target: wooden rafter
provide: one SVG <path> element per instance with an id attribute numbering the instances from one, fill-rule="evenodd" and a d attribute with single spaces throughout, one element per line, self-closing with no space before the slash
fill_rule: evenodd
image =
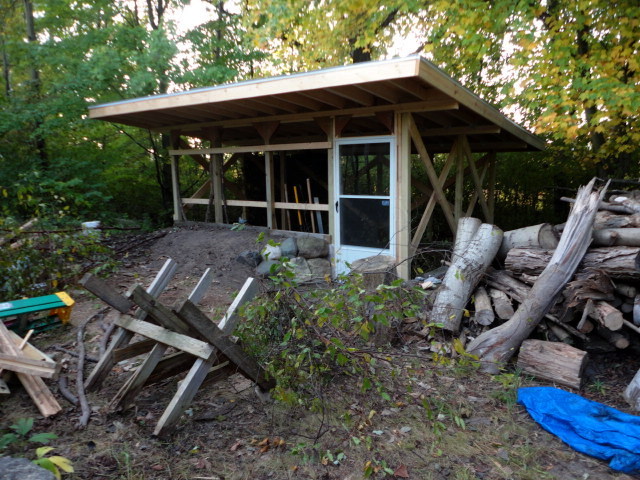
<path id="1" fill-rule="evenodd" d="M 372 94 L 377 97 L 389 102 L 396 104 L 400 102 L 402 98 L 402 92 L 395 88 L 389 85 L 383 85 L 372 83 L 367 83 L 358 85 L 356 87 L 365 91 Z"/>
<path id="2" fill-rule="evenodd" d="M 435 137 L 450 136 L 467 135 L 490 134 L 499 134 L 502 130 L 500 128 L 494 125 L 478 125 L 474 126 L 470 125 L 470 126 L 445 127 L 443 128 L 421 129 L 421 133 L 423 137 Z"/>
<path id="3" fill-rule="evenodd" d="M 324 141 L 322 142 L 292 143 L 293 144 L 273 144 L 255 145 L 236 147 L 224 147 L 182 150 L 170 150 L 170 155 L 184 155 L 199 154 L 248 153 L 274 151 L 306 150 L 311 149 L 326 149 L 332 147 L 329 142 Z"/>
<path id="4" fill-rule="evenodd" d="M 322 116 L 329 117 L 339 115 L 347 115 L 362 116 L 371 115 L 381 111 L 394 111 L 399 113 L 412 112 L 412 113 L 430 111 L 445 111 L 459 109 L 459 104 L 453 100 L 443 97 L 424 101 L 404 103 L 396 105 L 390 104 L 380 105 L 376 105 L 365 107 L 355 107 L 343 109 L 311 111 L 305 113 L 276 115 L 267 117 L 263 116 L 259 116 L 247 118 L 226 120 L 211 122 L 184 124 L 177 124 L 160 128 L 161 131 L 177 129 L 186 130 L 198 129 L 204 126 L 223 126 L 226 128 L 235 128 L 250 125 L 257 122 L 268 121 L 278 121 L 285 123 L 311 120 L 314 118 Z"/>
<path id="5" fill-rule="evenodd" d="M 342 109 L 346 107 L 347 101 L 346 99 L 338 95 L 325 91 L 308 91 L 304 92 L 300 92 L 300 95 L 319 101 L 328 105 L 334 108 Z"/>

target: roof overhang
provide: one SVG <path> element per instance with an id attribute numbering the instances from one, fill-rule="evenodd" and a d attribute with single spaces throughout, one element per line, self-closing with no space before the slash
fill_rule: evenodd
<path id="1" fill-rule="evenodd" d="M 360 136 L 378 134 L 390 125 L 390 115 L 399 112 L 411 112 L 429 149 L 434 152 L 448 151 L 457 135 L 467 135 L 472 151 L 504 151 L 541 150 L 546 147 L 542 140 L 515 123 L 426 60 L 417 56 L 406 58 L 355 64 L 309 72 L 203 88 L 183 92 L 126 100 L 89 107 L 91 118 L 159 131 L 206 137 L 207 128 L 221 127 L 223 145 L 240 145 L 260 138 L 257 126 L 268 123 L 277 126 L 272 143 L 323 140 L 323 123 L 330 117 L 349 119 L 349 126 L 342 135 Z"/>

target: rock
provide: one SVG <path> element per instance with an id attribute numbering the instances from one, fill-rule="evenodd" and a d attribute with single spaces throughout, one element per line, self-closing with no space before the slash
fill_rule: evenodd
<path id="1" fill-rule="evenodd" d="M 262 257 L 258 252 L 252 251 L 247 250 L 240 253 L 236 259 L 240 263 L 247 265 L 251 267 L 257 267 L 262 261 Z"/>
<path id="2" fill-rule="evenodd" d="M 311 270 L 306 259 L 302 257 L 294 257 L 289 262 L 292 266 L 292 270 L 294 274 L 297 281 L 305 281 L 310 279 L 312 275 Z"/>
<path id="3" fill-rule="evenodd" d="M 311 279 L 324 279 L 327 275 L 331 278 L 331 263 L 329 260 L 322 258 L 314 258 L 306 260 L 311 272 Z"/>
<path id="4" fill-rule="evenodd" d="M 302 237 L 297 239 L 298 252 L 298 256 L 309 259 L 325 257 L 329 254 L 329 246 L 327 242 L 321 238 L 308 236 L 310 237 Z"/>
<path id="5" fill-rule="evenodd" d="M 280 262 L 273 260 L 265 260 L 258 265 L 256 269 L 256 275 L 260 277 L 267 277 L 273 274 L 272 269 L 271 271 L 273 265 L 276 265 L 275 273 L 280 270 L 281 266 Z"/>
<path id="6" fill-rule="evenodd" d="M 262 251 L 262 258 L 265 260 L 276 260 L 282 257 L 281 247 L 279 246 L 266 245 L 264 249 Z"/>
<path id="7" fill-rule="evenodd" d="M 297 243 L 295 238 L 288 238 L 282 242 L 280 246 L 282 256 L 292 259 L 298 255 L 298 248 Z"/>
<path id="8" fill-rule="evenodd" d="M 55 477 L 53 473 L 44 469 L 28 460 L 24 458 L 0 457 L 0 480 L 55 480 Z"/>

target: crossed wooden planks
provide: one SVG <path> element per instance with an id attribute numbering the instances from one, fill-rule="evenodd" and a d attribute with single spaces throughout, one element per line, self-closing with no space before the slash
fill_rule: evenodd
<path id="1" fill-rule="evenodd" d="M 81 282 L 86 288 L 124 315 L 137 305 L 139 309 L 135 316 L 123 315 L 116 320 L 118 330 L 111 345 L 92 373 L 87 383 L 88 388 L 96 389 L 108 374 L 117 359 L 127 358 L 146 352 L 150 352 L 143 362 L 129 378 L 110 402 L 110 409 L 128 408 L 146 384 L 191 368 L 155 428 L 154 435 L 163 435 L 171 430 L 184 410 L 190 403 L 209 372 L 213 369 L 218 376 L 223 372 L 238 371 L 253 381 L 263 390 L 269 390 L 273 385 L 260 365 L 229 338 L 237 323 L 237 310 L 239 306 L 253 298 L 257 292 L 257 282 L 252 278 L 248 279 L 220 323 L 216 325 L 196 306 L 210 284 L 210 275 L 207 271 L 187 300 L 175 309 L 167 308 L 155 299 L 163 289 L 150 287 L 146 291 L 140 286 L 135 287 L 124 297 L 97 278 L 87 275 Z M 169 260 L 154 282 L 165 288 L 175 270 Z M 129 345 L 134 334 L 142 335 L 148 339 Z M 179 353 L 165 355 L 169 347 L 175 348 Z"/>
<path id="2" fill-rule="evenodd" d="M 15 340 L 17 336 L 9 331 L 0 319 L 0 352 L 3 352 L 0 359 L 0 365 L 4 368 L 14 371 L 36 406 L 44 417 L 54 415 L 63 410 L 44 382 L 41 377 L 53 378 L 59 372 L 59 366 L 49 358 L 41 354 L 37 356 L 33 354 L 34 347 L 23 350 L 28 344 L 22 344 L 22 339 Z"/>

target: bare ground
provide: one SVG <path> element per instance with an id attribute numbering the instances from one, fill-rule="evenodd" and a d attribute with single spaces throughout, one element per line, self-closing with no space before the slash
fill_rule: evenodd
<path id="1" fill-rule="evenodd" d="M 418 341 L 388 350 L 390 361 L 379 366 L 386 374 L 390 402 L 373 393 L 363 394 L 349 377 L 339 377 L 323 391 L 318 412 L 258 399 L 250 383 L 237 374 L 222 382 L 204 385 L 171 438 L 153 438 L 153 428 L 176 388 L 177 377 L 144 389 L 133 410 L 109 414 L 105 408 L 139 359 L 116 366 L 99 391 L 88 395 L 94 411 L 87 429 L 76 429 L 79 410 L 60 397 L 64 412 L 50 419 L 42 419 L 24 391 L 14 383 L 12 395 L 1 399 L 0 414 L 2 429 L 21 417 L 36 417 L 36 431 L 56 433 L 60 437 L 54 444 L 56 453 L 72 459 L 76 472 L 67 478 L 102 479 L 360 479 L 371 473 L 372 478 L 453 479 L 627 479 L 632 477 L 611 471 L 605 463 L 577 453 L 537 426 L 513 400 L 516 386 L 537 384 L 532 380 L 509 374 L 494 379 L 462 365 L 435 365 Z M 121 250 L 121 267 L 107 277 L 108 282 L 123 292 L 137 282 L 146 286 L 169 256 L 178 262 L 178 272 L 160 301 L 170 305 L 187 295 L 206 268 L 212 268 L 217 278 L 200 305 L 215 318 L 220 316 L 252 270 L 234 260 L 240 251 L 255 249 L 257 232 L 249 230 L 235 232 L 222 228 L 194 226 L 168 230 L 154 236 L 121 238 L 113 247 Z M 594 361 L 584 396 L 626 410 L 620 393 L 639 365 L 628 357 L 608 355 Z M 75 350 L 75 328 L 65 327 L 37 337 L 33 343 L 51 354 L 53 345 Z M 70 292 L 77 302 L 72 319 L 75 326 L 105 306 L 98 300 L 80 289 Z M 98 320 L 90 324 L 85 340 L 89 355 L 96 356 L 103 331 Z M 75 359 L 57 353 L 71 382 L 75 376 Z M 30 448 L 19 448 L 9 453 L 33 456 Z M 102 320 L 105 325 L 115 317 L 112 312 Z"/>

